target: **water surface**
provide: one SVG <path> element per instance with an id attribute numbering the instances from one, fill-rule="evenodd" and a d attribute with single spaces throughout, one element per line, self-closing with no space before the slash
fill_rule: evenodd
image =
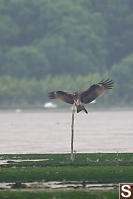
<path id="1" fill-rule="evenodd" d="M 43 112 L 35 111 L 24 111 L 16 113 L 15 111 L 0 111 L 0 153 L 61 153 L 70 152 L 71 126 L 71 112 L 61 111 L 41 111 Z M 78 152 L 133 152 L 133 111 L 116 111 L 92 111 L 87 114 L 83 113 L 77 114 L 75 116 L 74 149 Z"/>

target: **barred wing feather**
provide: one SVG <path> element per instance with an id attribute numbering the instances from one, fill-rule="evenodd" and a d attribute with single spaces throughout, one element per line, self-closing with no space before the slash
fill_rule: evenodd
<path id="1" fill-rule="evenodd" d="M 65 103 L 73 104 L 74 102 L 72 93 L 70 93 L 62 91 L 52 91 L 54 92 L 50 92 L 48 95 L 50 99 L 56 99 L 60 101 L 67 102 Z"/>
<path id="2" fill-rule="evenodd" d="M 80 93 L 80 96 L 81 102 L 86 104 L 91 102 L 97 98 L 98 97 L 102 95 L 108 91 L 108 90 L 113 88 L 113 84 L 114 84 L 112 80 L 106 79 L 108 80 L 103 80 L 101 81 L 97 84 L 92 85 L 91 87 L 84 91 Z"/>

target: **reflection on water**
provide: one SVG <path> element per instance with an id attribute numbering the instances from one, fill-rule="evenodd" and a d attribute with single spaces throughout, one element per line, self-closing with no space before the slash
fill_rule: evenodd
<path id="1" fill-rule="evenodd" d="M 47 111 L 43 112 L 25 112 L 23 111 L 19 113 L 11 112 L 0 112 L 0 153 L 62 153 L 70 151 L 71 125 L 71 112 L 52 112 Z M 74 147 L 77 152 L 133 152 L 133 111 L 101 111 L 95 112 L 92 111 L 88 113 L 88 115 L 84 113 L 76 114 L 75 117 Z"/>

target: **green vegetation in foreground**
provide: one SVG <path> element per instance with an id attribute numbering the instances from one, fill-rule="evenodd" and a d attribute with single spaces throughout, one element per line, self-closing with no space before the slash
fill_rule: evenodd
<path id="1" fill-rule="evenodd" d="M 88 166 L 82 167 L 72 167 L 74 166 L 67 167 L 61 166 L 63 167 L 56 167 L 30 168 L 1 168 L 0 171 L 0 182 L 14 182 L 19 181 L 24 182 L 45 181 L 65 181 L 82 181 L 84 180 L 91 183 L 111 183 L 128 182 L 132 182 L 133 180 L 133 166 L 127 167 L 122 166 L 118 167 L 110 166 L 103 166 L 97 167 L 99 166 L 89 167 Z"/>
<path id="2" fill-rule="evenodd" d="M 81 153 L 79 154 L 75 154 L 74 157 L 75 157 L 73 162 L 70 161 L 70 154 L 6 154 L 0 155 L 0 159 L 6 160 L 7 159 L 8 160 L 8 164 L 2 165 L 0 166 L 3 167 L 14 167 L 12 166 L 19 167 L 46 167 L 65 166 L 83 166 L 81 167 L 88 166 L 133 166 L 133 153 Z M 22 162 L 15 162 L 15 160 L 23 159 L 22 160 Z M 41 160 L 39 161 L 32 161 L 30 160 L 40 159 Z M 28 161 L 23 161 L 23 160 L 27 160 Z"/>
<path id="3" fill-rule="evenodd" d="M 19 181 L 23 182 L 46 181 L 61 181 L 65 183 L 67 181 L 82 181 L 84 180 L 89 183 L 110 183 L 129 182 L 133 182 L 133 153 L 117 153 L 119 154 L 113 153 L 88 153 L 84 154 L 75 154 L 75 158 L 73 162 L 70 161 L 70 154 L 6 154 L 0 155 L 0 160 L 8 160 L 9 165 L 1 165 L 1 167 L 7 167 L 5 168 L 0 168 L 0 182 L 14 182 Z M 22 160 L 21 162 L 13 162 L 16 160 Z M 41 161 L 28 161 L 31 160 L 36 160 L 36 159 Z M 27 160 L 25 163 L 23 160 Z M 15 166 L 17 168 L 11 168 Z"/>
<path id="4" fill-rule="evenodd" d="M 21 192 L 15 191 L 16 192 L 8 191 L 1 191 L 0 194 L 0 198 L 3 199 L 19 199 L 49 199 L 53 198 L 60 199 L 71 199 L 69 198 L 78 199 L 102 199 L 100 198 L 109 199 L 118 199 L 118 191 L 114 190 L 112 191 L 62 191 L 46 192 L 42 191 L 34 192 L 19 191 Z"/>

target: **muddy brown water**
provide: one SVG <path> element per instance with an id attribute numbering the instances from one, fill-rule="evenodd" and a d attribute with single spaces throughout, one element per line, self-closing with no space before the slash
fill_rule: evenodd
<path id="1" fill-rule="evenodd" d="M 9 111 L 0 111 L 0 153 L 63 153 L 70 152 L 71 125 L 71 111 L 30 111 L 22 111 L 21 112 Z M 133 110 L 114 110 L 110 111 L 92 111 L 87 114 L 83 113 L 77 114 L 75 116 L 74 147 L 77 152 L 133 152 Z"/>

